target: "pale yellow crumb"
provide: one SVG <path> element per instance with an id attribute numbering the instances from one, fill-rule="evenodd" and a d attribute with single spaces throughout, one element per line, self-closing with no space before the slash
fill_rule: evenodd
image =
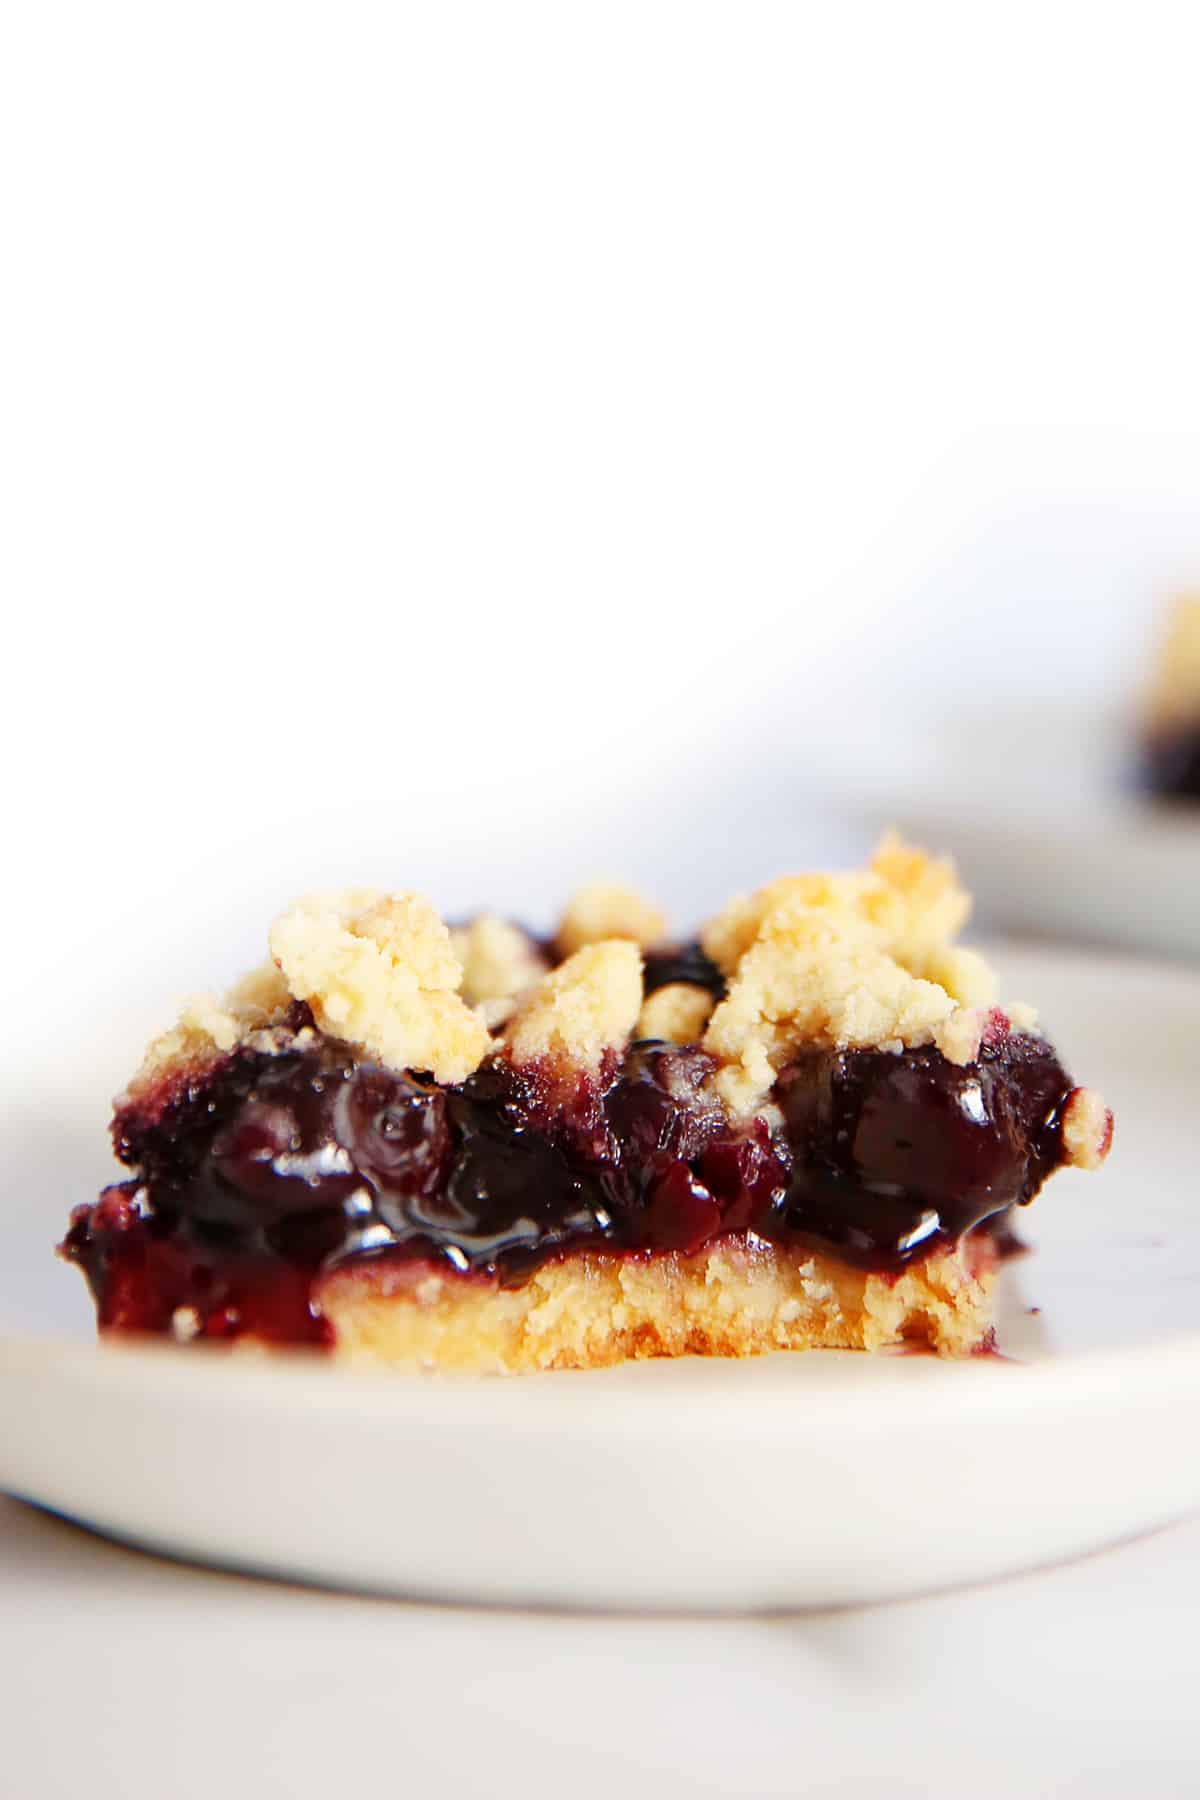
<path id="1" fill-rule="evenodd" d="M 505 1052 L 516 1066 L 545 1063 L 584 1072 L 598 1072 L 607 1052 L 620 1050 L 630 1037 L 642 1004 L 642 961 L 636 945 L 623 939 L 584 946 L 525 993 L 504 1033 Z"/>
<path id="2" fill-rule="evenodd" d="M 484 913 L 451 932 L 451 942 L 463 970 L 460 992 L 467 1004 L 474 1008 L 491 1030 L 509 1019 L 519 997 L 547 971 L 547 962 L 528 933 L 496 915 Z"/>
<path id="3" fill-rule="evenodd" d="M 985 1029 L 991 1016 L 989 1010 L 959 1006 L 944 1020 L 933 1028 L 932 1039 L 946 1060 L 957 1065 L 965 1066 L 978 1058 Z"/>
<path id="4" fill-rule="evenodd" d="M 639 1038 L 656 1039 L 675 1044 L 691 1044 L 702 1036 L 715 1004 L 714 997 L 704 988 L 692 983 L 680 982 L 666 984 L 644 999 L 634 1034 Z"/>
<path id="5" fill-rule="evenodd" d="M 561 955 L 568 956 L 586 945 L 611 939 L 628 939 L 645 950 L 663 941 L 667 934 L 668 922 L 663 911 L 634 888 L 622 884 L 597 882 L 585 886 L 576 891 L 567 904 L 557 932 L 557 946 Z"/>
<path id="6" fill-rule="evenodd" d="M 199 1068 L 228 1052 L 252 1032 L 274 1025 L 286 1010 L 292 998 L 275 964 L 268 962 L 239 979 L 223 998 L 210 994 L 195 996 L 185 1002 L 176 1025 L 153 1040 L 146 1050 L 141 1067 L 130 1082 L 123 1099 L 136 1096 L 178 1071 Z"/>
<path id="7" fill-rule="evenodd" d="M 950 858 L 935 858 L 905 844 L 893 833 L 887 833 L 866 870 L 837 873 L 810 873 L 776 879 L 751 896 L 738 896 L 704 928 L 700 938 L 705 951 L 726 976 L 732 973 L 743 955 L 757 939 L 770 916 L 789 906 L 817 910 L 832 919 L 854 916 L 873 929 L 879 941 L 907 966 L 944 951 L 967 921 L 971 903 Z"/>
<path id="8" fill-rule="evenodd" d="M 457 991 L 463 974 L 446 926 L 426 899 L 412 893 L 388 894 L 373 890 L 355 890 L 313 897 L 296 904 L 273 925 L 269 938 L 271 950 L 293 995 L 308 1002 L 321 1029 L 359 1047 L 388 1067 L 428 1071 L 440 1082 L 459 1082 L 474 1071 L 492 1046 L 488 1029 Z"/>
<path id="9" fill-rule="evenodd" d="M 900 1049 L 934 1043 L 952 1060 L 967 1061 L 978 1053 L 982 1023 L 996 991 L 992 974 L 982 956 L 952 943 L 971 906 L 950 861 L 931 858 L 889 834 L 865 871 L 846 874 L 812 874 L 781 879 L 727 907 L 703 932 L 702 945 L 728 978 L 728 991 L 709 1021 L 703 1044 L 723 1065 L 714 1079 L 715 1090 L 733 1114 L 748 1114 L 764 1106 L 779 1070 L 803 1044 Z"/>
<path id="10" fill-rule="evenodd" d="M 1113 1132 L 1112 1116 L 1100 1095 L 1092 1089 L 1077 1087 L 1071 1092 L 1063 1112 L 1062 1139 L 1064 1155 L 1070 1164 L 1086 1170 L 1094 1170 L 1104 1162 L 1110 1150 Z"/>

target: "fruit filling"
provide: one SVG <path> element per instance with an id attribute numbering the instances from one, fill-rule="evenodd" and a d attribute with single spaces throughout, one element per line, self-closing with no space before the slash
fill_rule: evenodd
<path id="1" fill-rule="evenodd" d="M 201 1079 L 119 1111 L 113 1130 L 118 1154 L 137 1174 L 74 1213 L 64 1249 L 90 1279 L 102 1327 L 315 1342 L 326 1338 L 314 1286 L 320 1274 L 352 1258 L 404 1258 L 517 1284 L 538 1264 L 578 1248 L 624 1256 L 695 1250 L 730 1233 L 817 1247 L 878 1273 L 896 1272 L 1033 1197 L 1049 1174 L 1065 1160 L 1062 1123 L 1075 1088 L 1046 1042 L 996 1022 L 974 1061 L 959 1067 L 932 1047 L 891 1051 L 812 1049 L 790 1061 L 776 1082 L 773 1116 L 733 1122 L 711 1092 L 714 1058 L 701 1048 L 635 1040 L 608 1073 L 547 1114 L 536 1079 L 498 1060 L 453 1086 L 384 1068 L 318 1031 L 301 1004 L 269 1051 L 242 1046 Z"/>

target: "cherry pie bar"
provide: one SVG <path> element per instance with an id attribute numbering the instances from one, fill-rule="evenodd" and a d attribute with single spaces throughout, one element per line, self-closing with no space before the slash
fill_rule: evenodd
<path id="1" fill-rule="evenodd" d="M 1097 1094 L 1072 1082 L 1026 1006 L 998 1006 L 986 962 L 955 942 L 970 906 L 953 868 L 890 837 L 863 872 L 790 876 L 733 901 L 690 942 L 672 943 L 661 911 L 625 887 L 590 887 L 573 898 L 551 942 L 487 913 L 451 930 L 417 894 L 356 890 L 304 900 L 269 932 L 270 960 L 222 999 L 198 999 L 155 1044 L 116 1109 L 112 1137 L 130 1177 L 74 1211 L 62 1251 L 89 1279 L 102 1332 L 324 1347 L 338 1356 L 392 1364 L 506 1372 L 609 1364 L 628 1358 L 827 1347 L 875 1350 L 912 1343 L 955 1355 L 989 1347 L 995 1265 L 1013 1240 L 1008 1218 L 1060 1167 L 1097 1168 L 1109 1150 L 1112 1118 Z"/>
<path id="2" fill-rule="evenodd" d="M 1164 799 L 1200 803 L 1200 598 L 1177 600 L 1155 671 L 1148 698 L 1147 717 L 1143 734 L 1143 765 L 1147 788 Z"/>

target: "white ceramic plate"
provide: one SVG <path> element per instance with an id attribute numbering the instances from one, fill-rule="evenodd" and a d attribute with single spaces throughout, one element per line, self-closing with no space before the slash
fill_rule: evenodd
<path id="1" fill-rule="evenodd" d="M 1020 953 L 1000 957 L 1006 994 L 1038 1001 L 1069 1064 L 1105 1089 L 1118 1114 L 1116 1149 L 1102 1175 L 1062 1174 L 1026 1218 L 1039 1250 L 1007 1273 L 1000 1342 L 1010 1358 L 953 1365 L 918 1356 L 784 1355 L 740 1363 L 690 1361 L 503 1381 L 355 1374 L 306 1357 L 244 1358 L 165 1347 L 102 1350 L 87 1342 L 14 1333 L 0 1343 L 0 1487 L 140 1545 L 203 1561 L 324 1583 L 472 1600 L 653 1607 L 789 1606 L 867 1600 L 986 1577 L 1083 1552 L 1200 1507 L 1200 1234 L 1193 1149 L 1200 976 L 1115 959 Z M 47 1239 L 60 1220 L 61 1191 L 37 1214 Z M 0 1280 L 7 1317 L 20 1316 L 19 1298 Z"/>
<path id="2" fill-rule="evenodd" d="M 1052 710 L 975 710 L 963 717 L 947 716 L 868 765 L 856 766 L 852 745 L 839 763 L 844 805 L 876 827 L 894 823 L 915 840 L 955 854 L 990 928 L 1070 937 L 1200 959 L 1200 808 L 1158 805 L 1138 792 L 1132 778 L 1134 727 L 1128 719 L 1098 711 L 1073 711 L 1065 705 Z"/>

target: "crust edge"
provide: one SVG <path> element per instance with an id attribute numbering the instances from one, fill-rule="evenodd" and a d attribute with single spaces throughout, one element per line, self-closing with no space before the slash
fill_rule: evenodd
<path id="1" fill-rule="evenodd" d="M 991 1294 L 997 1255 L 985 1232 L 951 1249 L 939 1251 L 895 1276 L 863 1271 L 819 1252 L 780 1247 L 752 1237 L 723 1240 L 698 1252 L 616 1257 L 592 1252 L 572 1253 L 538 1269 L 519 1287 L 386 1258 L 336 1270 L 321 1280 L 316 1298 L 333 1331 L 335 1356 L 354 1363 L 506 1374 L 543 1370 L 599 1368 L 630 1360 L 688 1355 L 746 1357 L 778 1350 L 839 1349 L 878 1351 L 918 1346 L 957 1357 L 988 1350 L 992 1342 Z"/>

